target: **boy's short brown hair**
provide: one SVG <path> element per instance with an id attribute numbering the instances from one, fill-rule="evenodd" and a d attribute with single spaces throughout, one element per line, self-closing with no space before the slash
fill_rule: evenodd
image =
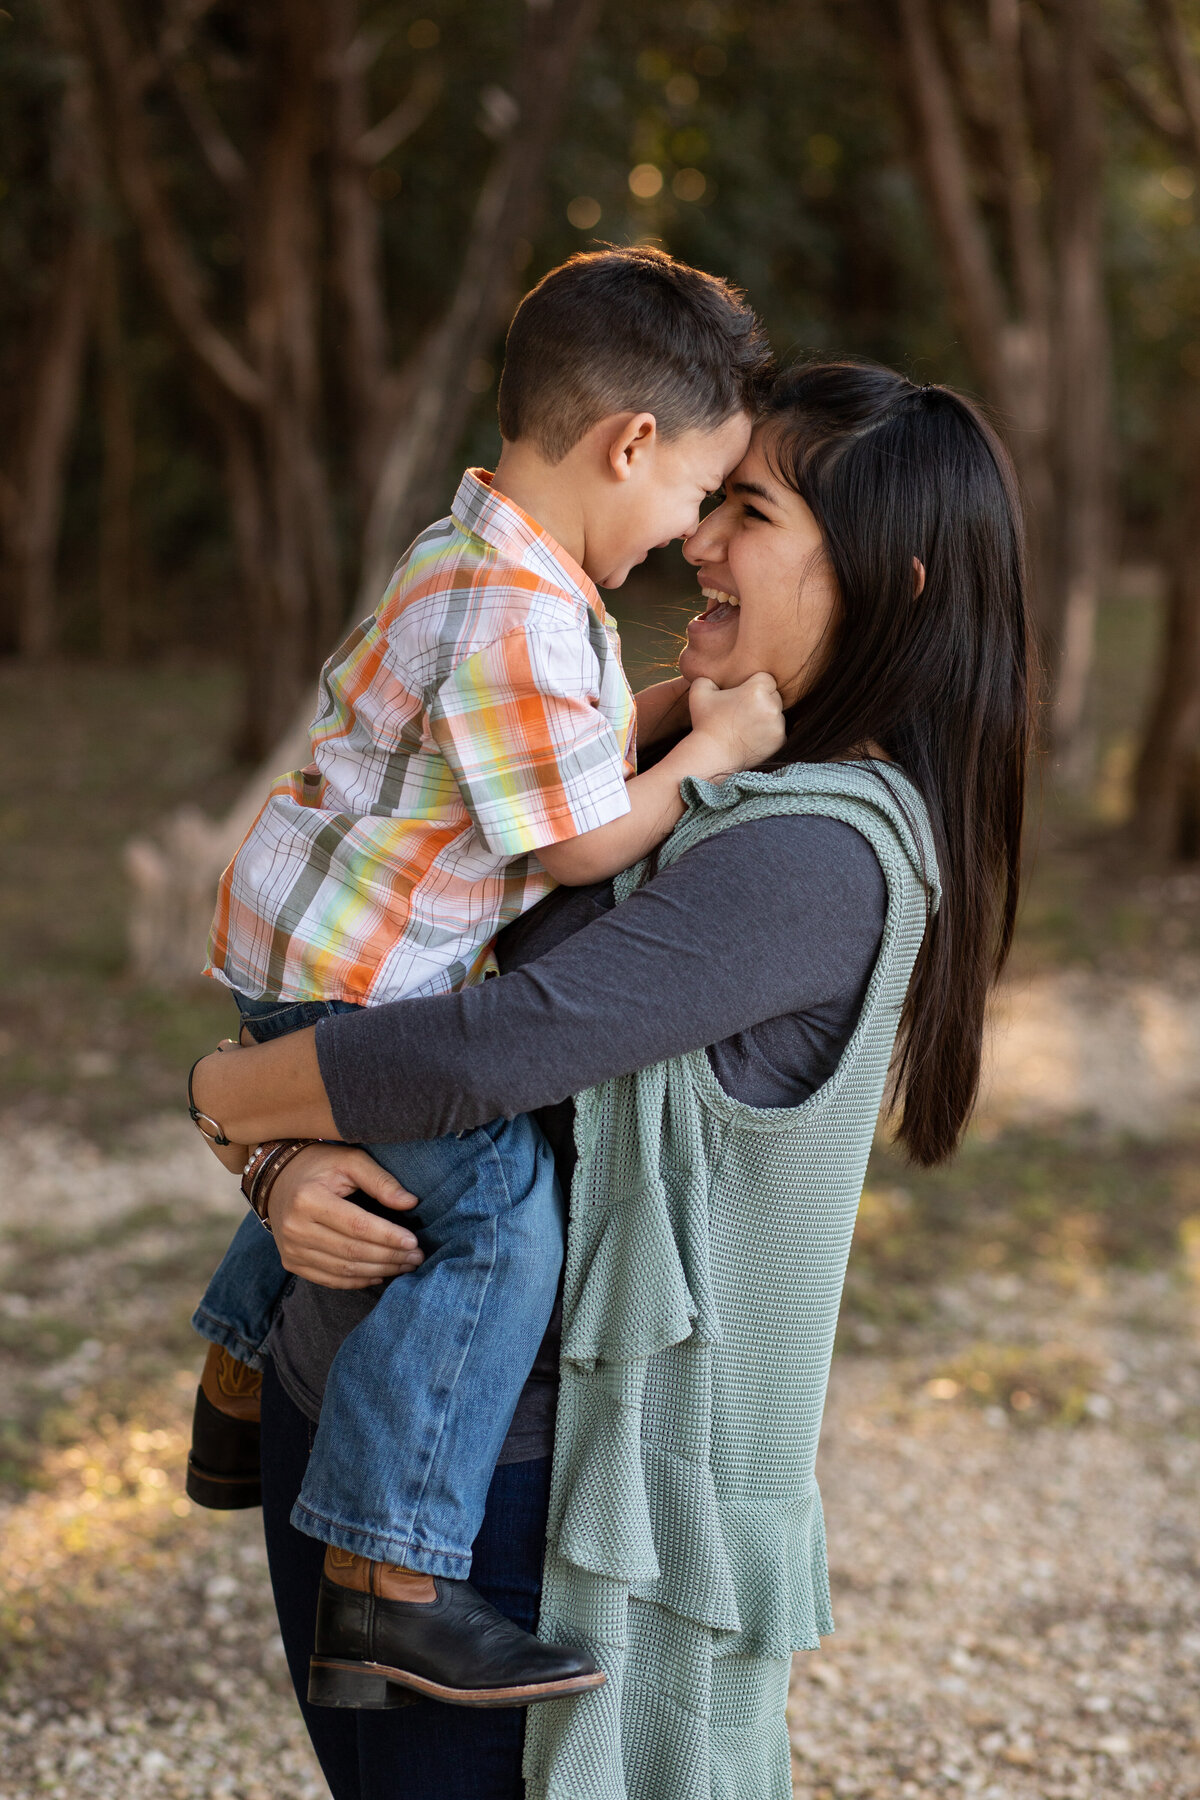
<path id="1" fill-rule="evenodd" d="M 668 439 L 694 427 L 715 427 L 740 410 L 751 410 L 772 358 L 756 316 L 738 289 L 649 246 L 582 252 L 550 272 L 523 298 L 510 326 L 499 393 L 499 425 L 505 440 L 531 439 L 551 462 L 559 462 L 593 425 L 610 414 L 643 410 L 654 414 L 661 434 Z"/>

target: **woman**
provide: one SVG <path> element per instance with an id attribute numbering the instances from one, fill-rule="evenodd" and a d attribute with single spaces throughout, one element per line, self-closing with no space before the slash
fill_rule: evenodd
<path id="1" fill-rule="evenodd" d="M 784 1708 L 790 1655 L 830 1629 L 819 1496 L 812 1471 L 845 1259 L 876 1114 L 891 1061 L 898 1135 L 915 1161 L 932 1165 L 954 1151 L 976 1096 L 985 995 L 1007 954 L 1015 915 L 1029 710 L 1020 514 L 1008 458 L 968 402 L 881 369 L 836 363 L 782 375 L 722 503 L 684 546 L 706 600 L 680 660 L 681 677 L 730 685 L 766 668 L 786 698 L 787 741 L 767 771 L 691 787 L 689 813 L 654 861 L 603 891 L 561 891 L 505 934 L 501 979 L 459 994 L 370 1010 L 197 1069 L 197 1100 L 236 1137 L 421 1138 L 536 1108 L 573 1183 L 564 1300 L 497 1469 L 471 1580 L 524 1626 L 540 1613 L 542 1631 L 587 1648 L 609 1675 L 603 1690 L 530 1713 L 524 1766 L 530 1794 L 562 1800 L 707 1800 L 712 1794 L 790 1795 Z M 298 1694 L 304 1693 L 322 1548 L 287 1524 L 328 1362 L 382 1280 L 415 1265 L 420 1247 L 380 1210 L 403 1198 L 362 1152 L 326 1142 L 299 1155 L 273 1190 L 270 1213 L 286 1264 L 300 1279 L 279 1310 L 264 1395 L 263 1472 L 271 1572 Z M 305 1711 L 336 1800 L 520 1795 L 521 1714 L 465 1714 L 421 1704 L 399 1714 Z M 375 1198 L 374 1214 L 346 1201 L 356 1186 Z"/>

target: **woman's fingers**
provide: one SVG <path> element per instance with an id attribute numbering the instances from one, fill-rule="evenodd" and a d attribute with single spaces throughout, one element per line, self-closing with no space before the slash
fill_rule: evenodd
<path id="1" fill-rule="evenodd" d="M 296 1234 L 298 1244 L 303 1243 L 304 1250 L 382 1273 L 392 1273 L 399 1265 L 414 1266 L 424 1258 L 414 1238 L 407 1245 L 395 1246 L 356 1242 L 337 1230 L 315 1220 L 305 1232 Z"/>
<path id="2" fill-rule="evenodd" d="M 329 1204 L 314 1216 L 307 1216 L 294 1209 L 272 1218 L 275 1232 L 293 1252 L 317 1253 L 389 1272 L 401 1264 L 414 1264 L 423 1259 L 417 1240 L 407 1231 L 399 1241 L 385 1240 L 360 1234 L 355 1220 L 336 1211 Z M 352 1208 L 352 1202 L 339 1202 L 341 1208 Z"/>
<path id="3" fill-rule="evenodd" d="M 376 1283 L 411 1271 L 423 1261 L 422 1251 L 415 1244 L 408 1250 L 387 1250 L 354 1244 L 344 1235 L 311 1223 L 296 1231 L 276 1232 L 284 1265 L 292 1273 L 327 1286 L 357 1287 Z"/>
<path id="4" fill-rule="evenodd" d="M 359 1151 L 350 1153 L 356 1160 L 353 1165 L 347 1162 L 347 1171 L 353 1166 L 355 1186 L 370 1197 L 396 1209 L 410 1209 L 418 1204 L 417 1197 L 408 1192 L 400 1183 L 368 1155 L 364 1152 Z"/>
<path id="5" fill-rule="evenodd" d="M 367 1212 L 352 1201 L 326 1194 L 304 1195 L 296 1195 L 296 1227 L 330 1235 L 339 1241 L 343 1254 L 361 1256 L 374 1253 L 390 1256 L 409 1253 L 417 1248 L 417 1239 L 410 1230 Z"/>
<path id="6" fill-rule="evenodd" d="M 397 1210 L 416 1207 L 418 1200 L 363 1150 L 338 1144 L 315 1144 L 300 1153 L 282 1173 L 273 1193 L 286 1181 L 287 1192 L 303 1196 L 306 1207 L 319 1204 L 322 1198 L 341 1200 L 358 1191 Z M 361 1220 L 375 1220 L 389 1241 L 394 1241 L 394 1233 L 404 1230 L 356 1207 L 355 1212 Z"/>
<path id="7" fill-rule="evenodd" d="M 268 1210 L 282 1261 L 289 1272 L 331 1287 L 350 1288 L 370 1285 L 416 1268 L 424 1258 L 412 1231 L 365 1210 L 346 1196 L 360 1190 L 396 1206 L 413 1206 L 417 1201 L 365 1153 L 339 1144 L 312 1146 L 293 1159 L 282 1171 L 270 1193 Z"/>

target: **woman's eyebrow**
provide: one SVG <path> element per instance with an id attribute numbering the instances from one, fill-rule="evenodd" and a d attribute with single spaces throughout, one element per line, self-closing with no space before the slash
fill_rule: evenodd
<path id="1" fill-rule="evenodd" d="M 759 483 L 742 481 L 726 484 L 728 490 L 740 496 L 746 495 L 760 499 L 770 505 L 778 506 L 779 502 L 774 494 Z"/>

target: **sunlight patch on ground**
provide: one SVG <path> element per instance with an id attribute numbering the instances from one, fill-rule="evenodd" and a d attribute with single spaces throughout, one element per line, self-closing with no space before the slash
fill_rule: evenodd
<path id="1" fill-rule="evenodd" d="M 0 1795 L 6 1800 L 159 1800 L 319 1800 L 327 1794 L 293 1705 L 272 1610 L 257 1515 L 205 1515 L 182 1497 L 182 1473 L 192 1382 L 186 1376 L 150 1399 L 144 1419 L 123 1425 L 104 1417 L 86 1438 L 45 1458 L 45 1489 L 6 1509 L 2 1520 L 6 1554 L 0 1576 Z"/>

